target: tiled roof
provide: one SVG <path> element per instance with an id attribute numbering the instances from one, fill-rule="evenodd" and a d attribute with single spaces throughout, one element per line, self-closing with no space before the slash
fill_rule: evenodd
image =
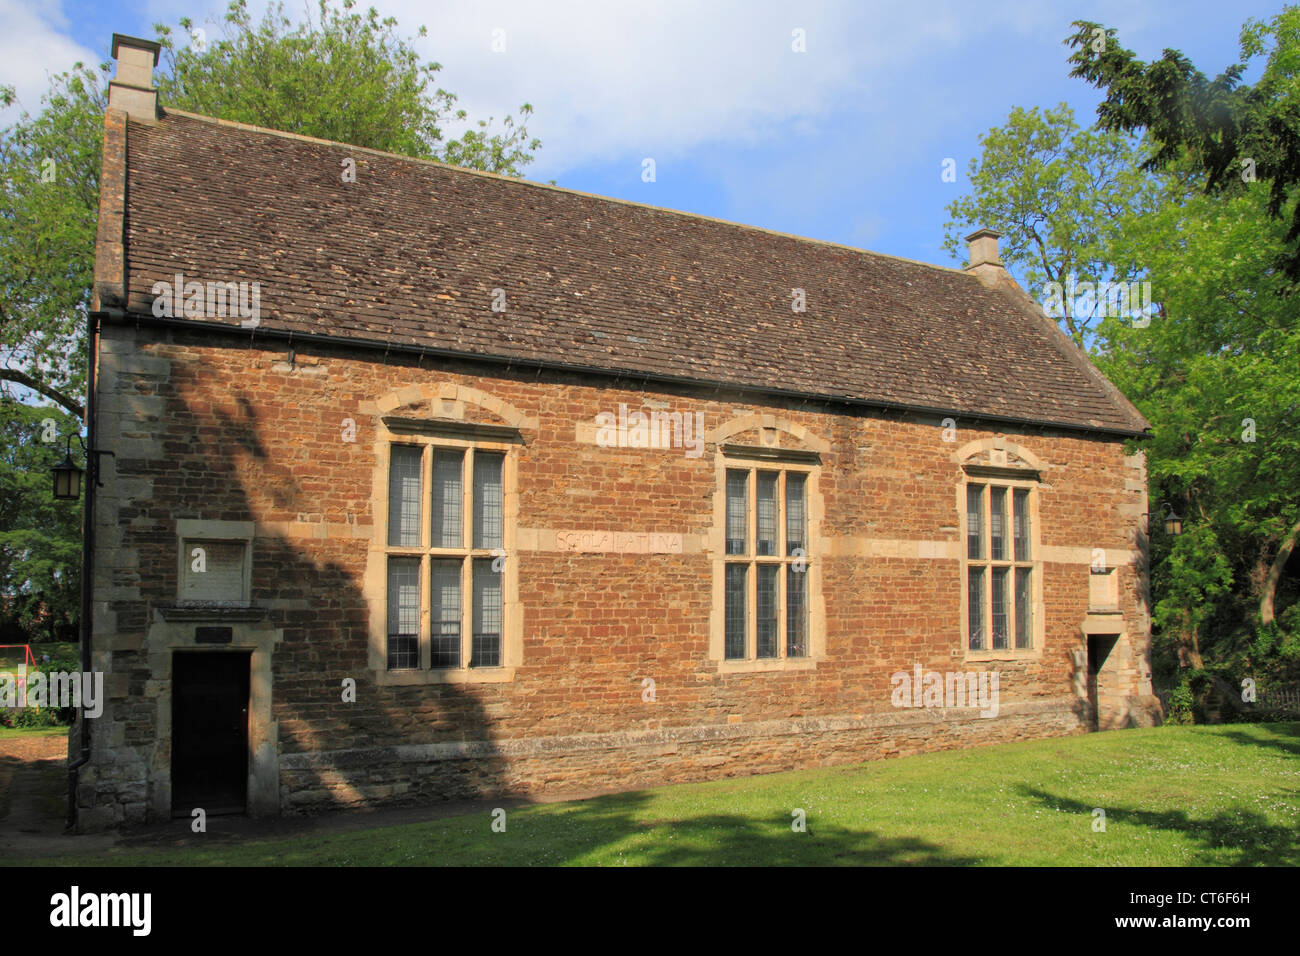
<path id="1" fill-rule="evenodd" d="M 1148 424 L 1014 284 L 990 288 L 963 272 L 709 219 L 171 111 L 154 123 L 127 121 L 125 264 L 128 310 L 150 314 L 154 284 L 181 272 L 186 280 L 259 283 L 260 328 L 445 350 L 482 356 L 721 383 L 1106 431 L 1140 433 Z M 791 309 L 793 288 L 805 290 L 807 311 Z M 492 311 L 495 289 L 504 290 L 506 312 Z M 346 158 L 356 160 L 356 182 L 342 177 Z"/>

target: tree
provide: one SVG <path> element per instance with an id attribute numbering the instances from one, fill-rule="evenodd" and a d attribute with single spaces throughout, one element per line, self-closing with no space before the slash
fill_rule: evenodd
<path id="1" fill-rule="evenodd" d="M 420 62 L 410 43 L 395 35 L 396 20 L 352 12 L 355 0 L 344 0 L 340 11 L 319 0 L 320 21 L 293 25 L 279 4 L 267 10 L 261 22 L 254 25 L 244 0 L 232 0 L 225 15 L 225 37 L 210 44 L 191 33 L 188 45 L 178 49 L 167 26 L 154 27 L 167 54 L 156 80 L 162 104 L 224 118 L 518 177 L 541 143 L 529 138 L 523 121 L 533 110 L 527 103 L 495 133 L 486 119 L 457 140 L 443 141 L 443 124 L 466 119 L 465 111 L 454 111 L 455 95 L 431 85 L 440 65 Z M 0 158 L 7 173 L 0 189 L 0 394 L 27 396 L 35 392 L 81 418 L 85 378 L 85 318 L 92 280 L 103 120 L 111 67 L 105 62 L 92 69 L 80 63 L 53 79 L 37 116 L 26 114 L 0 133 Z M 13 89 L 3 88 L 0 103 L 13 103 Z M 181 20 L 184 30 L 194 30 L 191 20 Z"/>
<path id="2" fill-rule="evenodd" d="M 80 418 L 85 384 L 84 316 L 92 279 L 103 119 L 108 71 L 104 64 L 96 71 L 79 64 L 54 78 L 43 100 L 45 107 L 36 118 L 26 117 L 0 133 L 0 161 L 6 173 L 0 180 L 0 385 L 7 393 L 14 385 L 37 393 Z M 12 90 L 4 90 L 2 98 L 7 105 L 13 102 Z"/>
<path id="3" fill-rule="evenodd" d="M 1159 290 L 1165 313 L 1145 327 L 1106 317 L 1098 326 L 1093 360 L 1154 424 L 1152 438 L 1146 445 L 1153 511 L 1166 501 L 1187 518 L 1185 534 L 1172 540 L 1156 534 L 1153 549 L 1154 623 L 1175 638 L 1174 648 L 1184 666 L 1200 668 L 1206 663 L 1288 667 L 1287 661 L 1257 651 L 1252 617 L 1269 626 L 1300 507 L 1300 301 L 1281 295 L 1289 280 L 1273 266 L 1286 243 L 1284 224 L 1269 215 L 1267 188 L 1259 184 L 1232 197 L 1199 194 L 1129 223 L 1123 243 L 1146 249 L 1144 266 Z"/>
<path id="4" fill-rule="evenodd" d="M 1300 537 L 1300 300 L 1285 295 L 1293 283 L 1283 264 L 1294 236 L 1286 216 L 1277 214 L 1278 178 L 1227 176 L 1238 153 L 1223 152 L 1222 137 L 1195 141 L 1196 124 L 1214 122 L 1231 134 L 1226 114 L 1269 116 L 1275 139 L 1256 152 L 1266 174 L 1287 167 L 1278 157 L 1297 100 L 1291 64 L 1300 63 L 1300 18 L 1290 11 L 1266 26 L 1247 24 L 1244 48 L 1259 50 L 1265 36 L 1275 40 L 1264 77 L 1247 96 L 1230 83 L 1206 84 L 1202 94 L 1168 92 L 1169 101 L 1187 100 L 1179 141 L 1164 127 L 1126 121 L 1123 110 L 1140 108 L 1145 94 L 1130 74 L 1110 86 L 1108 102 L 1118 120 L 1080 131 L 1067 108 L 1014 110 L 1006 125 L 983 136 L 980 162 L 971 164 L 972 193 L 948 207 L 963 228 L 987 225 L 1004 233 L 1005 258 L 1031 288 L 1075 273 L 1080 281 L 1150 281 L 1156 313 L 1136 321 L 1125 315 L 1070 311 L 1061 317 L 1068 332 L 1152 423 L 1152 438 L 1135 446 L 1147 452 L 1152 512 L 1152 581 L 1157 670 L 1176 674 L 1209 669 L 1272 677 L 1300 675 L 1300 583 L 1283 573 Z M 1087 58 L 1126 57 L 1106 32 L 1085 23 L 1071 41 Z M 1168 106 L 1159 91 L 1173 89 L 1169 76 L 1154 68 L 1139 72 L 1152 91 L 1147 107 Z M 1163 535 L 1161 514 L 1166 503 L 1185 517 L 1183 535 Z M 955 252 L 960 235 L 950 222 L 946 243 Z"/>
<path id="5" fill-rule="evenodd" d="M 1160 275 L 1171 321 L 1146 331 L 1110 327 L 1103 366 L 1157 426 L 1151 454 L 1152 480 L 1186 497 L 1208 532 L 1176 543 L 1165 610 L 1208 619 L 1229 604 L 1253 597 L 1253 618 L 1267 632 L 1273 628 L 1284 571 L 1300 535 L 1300 391 L 1300 310 L 1291 295 L 1300 276 L 1300 210 L 1295 202 L 1300 171 L 1300 8 L 1288 7 L 1270 21 L 1248 21 L 1240 34 L 1241 61 L 1210 81 L 1179 52 L 1167 49 L 1159 60 L 1144 64 L 1117 42 L 1115 31 L 1080 20 L 1071 39 L 1073 73 L 1107 92 L 1098 109 L 1098 126 L 1110 131 L 1144 132 L 1154 147 L 1146 168 L 1183 171 L 1199 182 L 1203 196 L 1148 222 L 1143 241 L 1151 270 Z M 1267 53 L 1263 74 L 1253 87 L 1240 83 L 1248 61 Z M 1199 595 L 1178 587 L 1209 579 L 1193 570 L 1209 568 L 1216 583 Z M 1231 593 L 1216 589 L 1224 582 L 1234 584 Z"/>
<path id="6" fill-rule="evenodd" d="M 989 227 L 1002 234 L 998 253 L 1036 298 L 1052 282 L 1061 292 L 1087 283 L 1126 282 L 1139 278 L 1139 260 L 1118 260 L 1114 254 L 1116 242 L 1129 218 L 1153 210 L 1177 184 L 1143 171 L 1144 151 L 1136 137 L 1080 129 L 1069 106 L 1063 103 L 1051 110 L 1013 108 L 1006 124 L 981 136 L 982 155 L 969 164 L 970 194 L 956 199 L 946 208 L 953 220 L 945 224 L 945 248 L 955 256 L 962 237 L 974 228 Z M 1106 296 L 1062 295 L 1055 316 L 1079 346 L 1106 304 Z"/>
<path id="7" fill-rule="evenodd" d="M 293 24 L 279 3 L 267 10 L 260 23 L 254 25 L 244 0 L 232 0 L 225 15 L 225 38 L 210 43 L 188 18 L 179 21 L 188 41 L 178 47 L 168 26 L 155 25 L 166 67 L 157 81 L 161 102 L 177 108 L 211 116 L 404 155 L 445 160 L 453 164 L 519 177 L 541 141 L 528 139 L 526 127 L 506 116 L 503 133 L 491 133 L 492 119 L 482 120 L 459 140 L 444 142 L 442 127 L 449 119 L 466 120 L 466 111 L 454 109 L 457 97 L 434 84 L 440 63 L 422 63 L 411 45 L 394 35 L 395 18 L 381 19 L 373 6 L 365 15 L 353 12 L 356 0 L 343 0 L 341 12 L 319 0 L 320 22 L 314 23 L 309 12 L 303 23 Z M 518 109 L 521 121 L 533 112 L 526 102 Z M 428 32 L 422 25 L 417 34 L 423 38 Z"/>
<path id="8" fill-rule="evenodd" d="M 1268 216 L 1289 222 L 1277 263 L 1292 285 L 1300 281 L 1300 207 L 1294 202 L 1300 181 L 1300 72 L 1296 65 L 1296 51 L 1300 44 L 1300 8 L 1289 6 L 1269 22 L 1248 21 L 1240 34 L 1241 63 L 1231 65 L 1211 81 L 1180 52 L 1167 48 L 1160 59 L 1146 64 L 1118 43 L 1116 31 L 1088 21 L 1075 21 L 1076 33 L 1066 41 L 1072 47 L 1072 74 L 1107 92 L 1097 111 L 1100 129 L 1130 132 L 1144 128 L 1156 149 L 1146 162 L 1147 169 L 1164 168 L 1181 161 L 1203 176 L 1207 193 L 1235 195 L 1256 179 L 1270 184 Z M 1250 60 L 1264 54 L 1268 40 L 1273 40 L 1261 79 L 1252 87 L 1240 82 Z"/>
<path id="9" fill-rule="evenodd" d="M 51 492 L 52 467 L 64 457 L 64 440 L 80 426 L 76 417 L 55 408 L 32 407 L 0 395 L 0 624 L 14 626 L 35 638 L 39 633 L 52 638 L 71 629 L 71 623 L 79 619 L 81 541 L 80 524 L 82 511 L 79 503 L 53 500 Z"/>

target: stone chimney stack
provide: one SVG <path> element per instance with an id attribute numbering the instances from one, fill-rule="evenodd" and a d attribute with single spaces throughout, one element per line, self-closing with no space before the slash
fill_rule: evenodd
<path id="1" fill-rule="evenodd" d="M 999 257 L 998 250 L 998 241 L 1000 234 L 985 228 L 977 230 L 966 238 L 969 245 L 969 264 L 964 271 L 976 276 L 985 286 L 991 286 L 1008 281 L 1013 281 Z"/>
<path id="2" fill-rule="evenodd" d="M 117 61 L 117 71 L 109 86 L 109 109 L 125 111 L 131 119 L 151 122 L 157 120 L 157 91 L 152 82 L 152 70 L 159 60 L 160 43 L 114 33 L 112 39 L 112 55 Z"/>

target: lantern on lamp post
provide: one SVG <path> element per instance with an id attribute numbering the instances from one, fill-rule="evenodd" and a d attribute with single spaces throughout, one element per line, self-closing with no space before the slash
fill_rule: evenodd
<path id="1" fill-rule="evenodd" d="M 1171 505 L 1167 503 L 1162 504 L 1163 511 L 1158 513 L 1154 512 L 1144 514 L 1147 526 L 1147 534 L 1150 535 L 1150 520 L 1151 516 L 1163 517 L 1165 532 L 1171 536 L 1181 535 L 1183 528 L 1181 516 L 1176 513 Z"/>
<path id="2" fill-rule="evenodd" d="M 64 461 L 53 467 L 53 492 L 56 500 L 76 500 L 80 498 L 81 480 L 84 470 L 77 466 L 70 457 L 70 435 Z"/>

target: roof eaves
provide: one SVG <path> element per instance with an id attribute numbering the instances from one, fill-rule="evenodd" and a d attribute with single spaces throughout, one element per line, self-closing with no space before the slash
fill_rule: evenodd
<path id="1" fill-rule="evenodd" d="M 1028 418 L 841 395 L 796 390 L 627 369 L 604 368 L 537 358 L 526 358 L 460 351 L 374 339 L 259 327 L 247 329 L 223 323 L 155 316 L 151 313 L 114 309 L 91 314 L 105 320 L 247 337 L 250 342 L 260 336 L 284 341 L 305 340 L 347 349 L 363 349 L 379 353 L 394 352 L 480 363 L 505 368 L 529 368 L 672 385 L 796 399 L 858 408 L 910 413 L 969 421 L 1062 429 L 1073 432 L 1137 439 L 1149 437 L 1144 430 L 1118 428 L 1043 418 Z"/>

